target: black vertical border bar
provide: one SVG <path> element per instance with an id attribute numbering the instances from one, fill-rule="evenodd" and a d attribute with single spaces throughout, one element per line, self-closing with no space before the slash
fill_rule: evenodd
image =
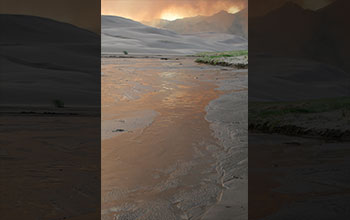
<path id="1" fill-rule="evenodd" d="M 249 195 L 249 220 L 264 219 L 350 219 L 350 177 L 349 173 L 350 163 L 350 126 L 349 122 L 350 84 L 350 60 L 347 52 L 350 48 L 348 41 L 350 36 L 349 1 L 343 0 L 324 1 L 305 1 L 289 0 L 271 1 L 249 0 Z"/>
<path id="2" fill-rule="evenodd" d="M 0 196 L 0 207 L 1 219 L 13 220 L 18 219 L 38 220 L 75 219 L 93 220 L 100 219 L 101 211 L 101 66 L 100 52 L 101 46 L 100 25 L 88 30 L 74 23 L 68 23 L 59 19 L 60 16 L 64 18 L 79 17 L 78 21 L 88 20 L 95 24 L 100 24 L 101 0 L 90 0 L 88 5 L 78 0 L 49 2 L 36 0 L 30 5 L 31 14 L 21 10 L 29 1 L 18 2 L 18 13 L 12 4 L 7 13 L 0 14 L 0 26 L 2 30 L 0 34 Z M 34 14 L 37 8 L 51 13 L 46 14 L 57 15 L 57 19 Z M 79 1 L 81 4 L 81 10 L 89 13 L 78 11 L 66 10 Z M 11 5 L 2 2 L 2 12 Z M 58 4 L 60 8 L 52 7 Z"/>

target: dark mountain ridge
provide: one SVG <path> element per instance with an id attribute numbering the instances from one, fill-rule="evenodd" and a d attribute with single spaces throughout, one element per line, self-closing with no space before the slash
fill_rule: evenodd
<path id="1" fill-rule="evenodd" d="M 323 62 L 337 66 L 347 71 L 350 71 L 350 59 L 346 52 L 350 50 L 350 44 L 348 40 L 350 37 L 350 20 L 349 16 L 350 6 L 350 2 L 345 0 L 338 0 L 323 8 L 316 11 L 307 10 L 302 8 L 296 4 L 290 2 L 279 8 L 263 16 L 250 19 L 249 28 L 250 45 L 253 49 L 249 54 L 259 53 L 268 54 L 273 56 L 292 57 L 298 57 Z"/>
<path id="2" fill-rule="evenodd" d="M 56 43 L 94 43 L 99 38 L 98 34 L 92 32 L 75 26 L 71 24 L 61 22 L 46 18 L 38 17 L 34 16 L 22 15 L 0 14 L 0 26 L 1 30 L 6 30 L 0 36 L 0 40 L 1 44 L 8 43 L 47 43 L 51 42 Z"/>
<path id="3" fill-rule="evenodd" d="M 211 16 L 201 16 L 189 17 L 172 21 L 160 20 L 162 19 L 151 22 L 146 23 L 159 28 L 170 30 L 180 34 L 193 34 L 197 33 L 210 32 L 227 33 L 242 36 L 247 38 L 248 32 L 248 9 L 244 9 L 234 14 L 229 13 L 223 10 Z"/>
<path id="4" fill-rule="evenodd" d="M 100 35 L 77 27 L 73 25 L 35 16 L 17 15 L 12 15 L 2 14 L 0 17 L 0 27 L 3 31 L 0 36 L 0 73 L 1 77 L 0 96 L 0 104 L 5 105 L 52 105 L 52 99 L 60 99 L 64 101 L 66 105 L 82 105 L 84 106 L 99 105 L 100 87 L 98 83 L 100 79 L 100 53 L 101 49 Z"/>

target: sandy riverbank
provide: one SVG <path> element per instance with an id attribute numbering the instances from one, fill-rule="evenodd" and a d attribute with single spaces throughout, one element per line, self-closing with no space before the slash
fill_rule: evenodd
<path id="1" fill-rule="evenodd" d="M 248 114 L 247 110 L 248 102 L 248 76 L 246 71 L 241 71 L 233 78 L 229 80 L 222 80 L 218 82 L 219 90 L 229 91 L 217 99 L 210 102 L 206 109 L 207 113 L 206 118 L 210 123 L 210 126 L 213 131 L 215 136 L 219 141 L 222 148 L 220 152 L 215 153 L 218 163 L 218 170 L 222 177 L 222 182 L 224 189 L 218 203 L 208 210 L 202 219 L 218 219 L 222 220 L 237 219 L 247 219 L 248 201 L 248 136 L 247 132 L 248 128 Z"/>

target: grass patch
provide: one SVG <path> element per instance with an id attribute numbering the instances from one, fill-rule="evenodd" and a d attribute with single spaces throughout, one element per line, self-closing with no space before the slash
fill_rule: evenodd
<path id="1" fill-rule="evenodd" d="M 242 50 L 238 51 L 234 51 L 214 52 L 204 52 L 196 54 L 195 57 L 199 57 L 195 60 L 195 62 L 200 63 L 204 63 L 213 65 L 234 66 L 238 68 L 246 68 L 248 65 L 248 51 L 246 50 Z"/>
<path id="2" fill-rule="evenodd" d="M 215 58 L 222 57 L 228 57 L 243 56 L 248 55 L 248 50 L 241 50 L 239 51 L 232 51 L 214 52 L 206 52 L 198 53 L 194 56 L 203 57 Z"/>
<path id="3" fill-rule="evenodd" d="M 350 139 L 350 97 L 340 97 L 338 98 L 331 98 L 305 101 L 285 102 L 261 102 L 249 103 L 249 119 L 248 126 L 249 130 L 267 133 L 275 133 L 295 136 L 320 137 L 329 139 L 348 140 Z"/>

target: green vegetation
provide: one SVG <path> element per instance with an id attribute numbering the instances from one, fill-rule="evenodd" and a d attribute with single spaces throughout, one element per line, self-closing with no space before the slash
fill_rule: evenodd
<path id="1" fill-rule="evenodd" d="M 214 52 L 205 52 L 199 53 L 194 56 L 198 57 L 195 62 L 201 63 L 205 63 L 213 65 L 233 66 L 239 68 L 246 68 L 248 65 L 248 51 L 246 50 L 242 50 L 240 51 L 234 51 Z"/>
<path id="2" fill-rule="evenodd" d="M 56 108 L 64 108 L 64 102 L 62 100 L 56 99 L 52 101 L 54 102 L 53 103 Z"/>
<path id="3" fill-rule="evenodd" d="M 263 102 L 249 103 L 249 129 L 269 133 L 278 133 L 290 135 L 322 137 L 336 139 L 350 139 L 350 97 L 340 97 L 338 98 L 331 98 L 305 101 L 285 102 Z"/>
<path id="4" fill-rule="evenodd" d="M 241 50 L 239 51 L 233 51 L 215 52 L 206 52 L 198 53 L 194 56 L 203 57 L 215 58 L 222 57 L 228 57 L 243 56 L 248 55 L 248 50 Z"/>

